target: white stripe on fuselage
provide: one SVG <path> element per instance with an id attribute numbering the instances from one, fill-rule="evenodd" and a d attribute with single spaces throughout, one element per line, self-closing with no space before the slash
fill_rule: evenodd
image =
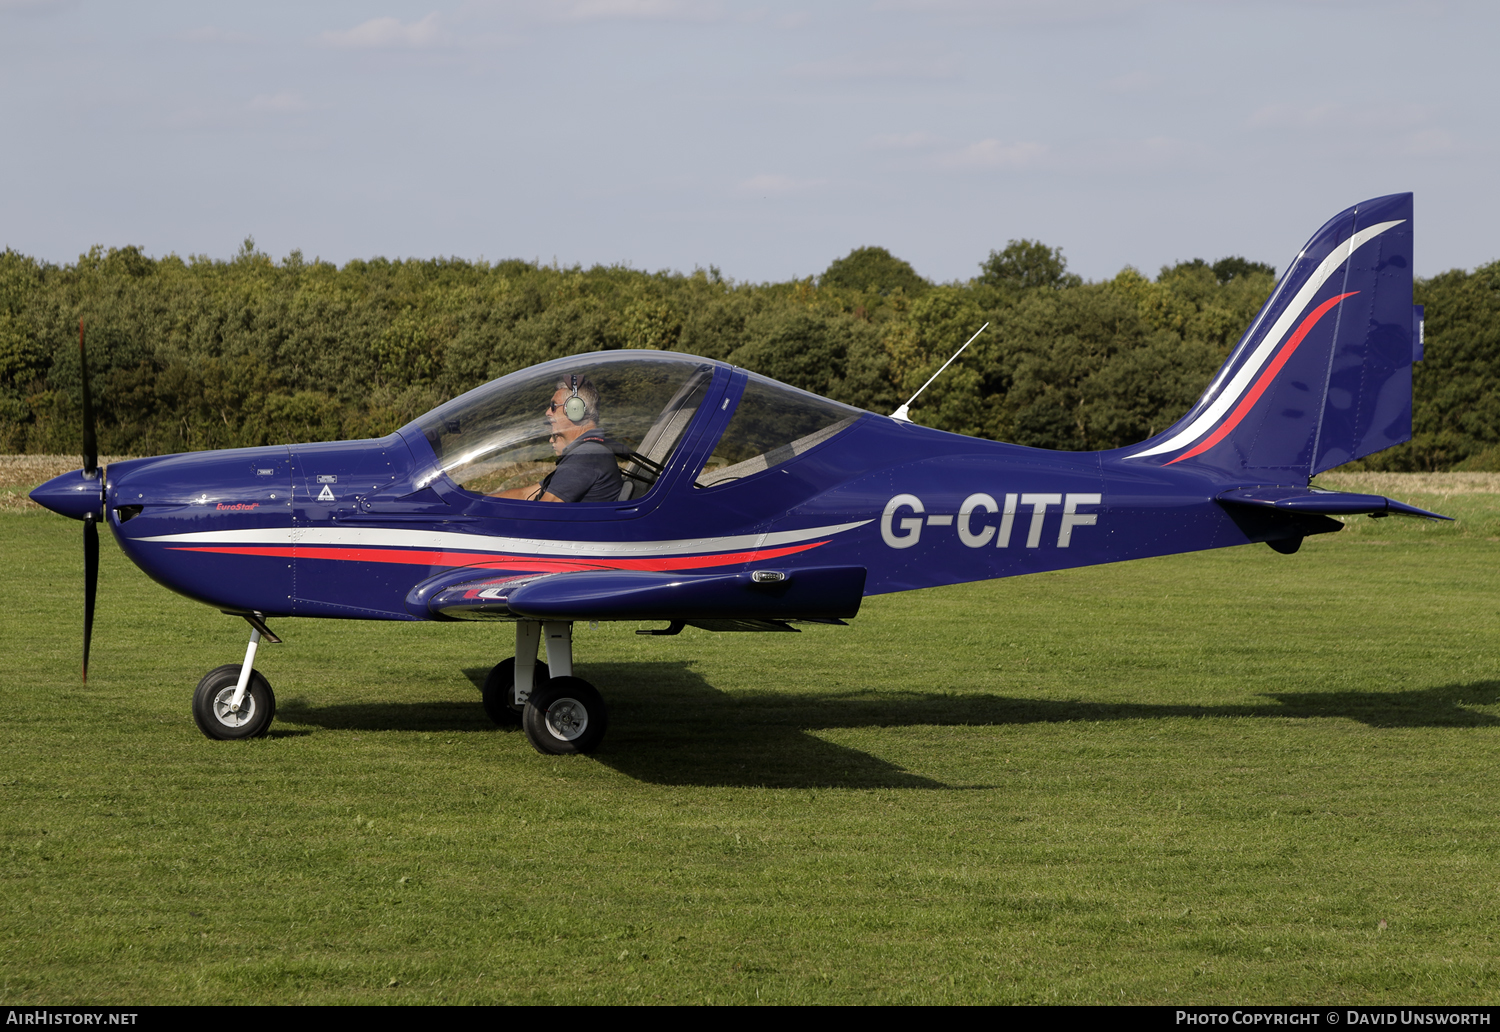
<path id="1" fill-rule="evenodd" d="M 1134 453 L 1126 457 L 1145 457 L 1186 447 L 1211 430 L 1241 397 L 1317 292 L 1347 259 L 1365 243 L 1406 220 L 1398 220 L 1378 224 L 1358 232 L 1333 250 L 1317 268 L 1271 328 L 1251 356 L 1237 372 L 1224 391 L 1197 417 L 1185 428 L 1165 441 L 1150 448 Z"/>
<path id="2" fill-rule="evenodd" d="M 587 558 L 680 555 L 776 547 L 831 536 L 872 523 L 871 519 L 842 524 L 782 532 L 662 541 L 602 542 L 503 537 L 435 531 L 366 527 L 265 528 L 197 532 L 140 538 L 145 542 L 194 546 L 275 546 L 279 545 L 320 546 L 388 546 L 414 549 L 488 551 L 504 554 Z"/>

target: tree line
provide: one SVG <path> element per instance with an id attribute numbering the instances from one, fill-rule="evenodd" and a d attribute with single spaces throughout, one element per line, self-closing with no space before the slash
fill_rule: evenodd
<path id="1" fill-rule="evenodd" d="M 1151 278 L 1130 267 L 1099 283 L 1069 273 L 1061 249 L 1023 239 L 991 253 L 967 282 L 934 285 L 885 249 L 865 246 L 834 262 L 820 276 L 780 283 L 736 283 L 716 269 L 652 273 L 619 266 L 559 267 L 524 261 L 357 260 L 340 267 L 293 253 L 278 263 L 247 241 L 231 260 L 145 256 L 139 247 L 95 248 L 71 265 L 52 265 L 7 249 L 0 258 L 0 451 L 69 453 L 80 447 L 78 323 L 84 321 L 101 452 L 142 454 L 383 435 L 439 403 L 480 383 L 547 359 L 583 352 L 627 348 L 670 349 L 726 360 L 834 399 L 888 413 L 915 391 L 981 323 L 991 327 L 913 406 L 913 419 L 932 427 L 1032 446 L 1073 450 L 1116 447 L 1142 440 L 1178 419 L 1199 395 L 1272 289 L 1274 269 L 1240 258 L 1179 262 Z M 1366 468 L 1401 470 L 1500 469 L 1500 262 L 1417 281 L 1416 300 L 1427 306 L 1426 360 L 1415 369 L 1414 441 L 1365 460 Z"/>

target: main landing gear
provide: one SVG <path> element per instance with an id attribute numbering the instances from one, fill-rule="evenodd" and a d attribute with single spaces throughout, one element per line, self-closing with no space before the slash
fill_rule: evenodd
<path id="1" fill-rule="evenodd" d="M 231 740 L 265 736 L 274 717 L 276 703 L 271 687 L 265 677 L 252 667 L 261 639 L 274 643 L 281 642 L 266 626 L 260 613 L 244 615 L 252 630 L 243 664 L 220 666 L 206 674 L 195 691 L 192 705 L 194 720 L 201 731 L 210 739 Z"/>
<path id="2" fill-rule="evenodd" d="M 516 625 L 516 656 L 498 663 L 487 676 L 482 692 L 485 710 L 498 725 L 510 726 L 520 723 L 533 747 L 542 754 L 560 755 L 589 753 L 598 747 L 607 729 L 608 713 L 601 695 L 590 683 L 572 675 L 572 623 L 521 621 Z M 545 636 L 548 662 L 537 662 L 538 640 Z"/>

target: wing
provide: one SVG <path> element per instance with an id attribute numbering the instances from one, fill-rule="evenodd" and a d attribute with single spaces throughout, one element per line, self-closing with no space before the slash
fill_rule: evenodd
<path id="1" fill-rule="evenodd" d="M 790 570 L 762 569 L 732 573 L 687 574 L 631 570 L 598 570 L 512 575 L 474 568 L 450 570 L 417 586 L 407 598 L 407 609 L 418 617 L 443 619 L 576 621 L 663 620 L 715 630 L 786 630 L 785 621 L 830 622 L 856 616 L 862 600 L 866 574 L 864 567 L 813 567 Z"/>

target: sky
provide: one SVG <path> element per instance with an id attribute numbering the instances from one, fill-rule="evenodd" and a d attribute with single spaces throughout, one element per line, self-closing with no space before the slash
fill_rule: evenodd
<path id="1" fill-rule="evenodd" d="M 1350 204 L 1389 192 L 1416 192 L 1416 272 L 1423 276 L 1500 259 L 1500 60 L 1500 3 L 1451 0 L 898 0 L 738 3 L 715 0 L 553 0 L 209 3 L 0 0 L 0 245 L 61 265 L 93 246 L 140 245 L 148 255 L 231 257 L 248 235 L 273 258 L 453 257 L 688 271 L 715 266 L 734 281 L 780 281 L 817 274 L 856 246 L 884 246 L 934 281 L 965 280 L 1010 239 L 1036 239 L 1063 249 L 1071 270 L 1093 280 L 1188 259 L 1241 255 L 1282 269 L 1320 224 Z"/>

